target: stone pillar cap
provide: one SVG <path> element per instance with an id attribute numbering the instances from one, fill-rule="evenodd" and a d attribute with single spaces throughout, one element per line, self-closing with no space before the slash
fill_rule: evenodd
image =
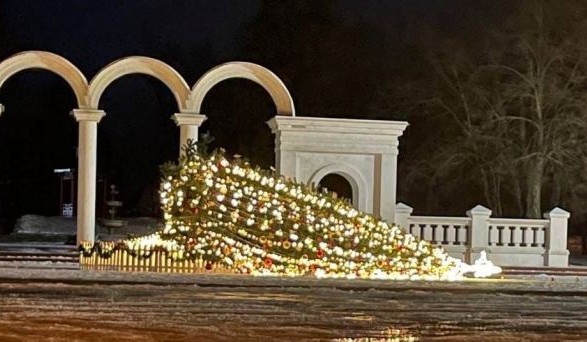
<path id="1" fill-rule="evenodd" d="M 472 217 L 470 216 L 477 215 L 491 216 L 492 212 L 491 210 L 481 205 L 478 205 L 471 209 L 472 210 L 467 211 L 467 216 Z"/>
<path id="2" fill-rule="evenodd" d="M 544 213 L 544 217 L 547 219 L 554 218 L 569 218 L 570 216 L 570 212 L 558 207 L 553 208 L 550 212 Z"/>
<path id="3" fill-rule="evenodd" d="M 410 214 L 413 212 L 413 208 L 401 202 L 400 202 L 396 204 L 395 212 L 397 213 L 401 213 Z"/>
<path id="4" fill-rule="evenodd" d="M 75 118 L 77 122 L 82 121 L 91 121 L 100 122 L 100 121 L 106 114 L 103 110 L 95 109 L 74 109 L 71 113 Z"/>
<path id="5" fill-rule="evenodd" d="M 186 125 L 194 125 L 199 127 L 206 119 L 207 121 L 207 116 L 198 113 L 182 111 L 171 116 L 171 119 L 175 122 L 177 126 Z"/>

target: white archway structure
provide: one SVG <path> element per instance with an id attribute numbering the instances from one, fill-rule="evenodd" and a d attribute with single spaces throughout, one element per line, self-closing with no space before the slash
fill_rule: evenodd
<path id="1" fill-rule="evenodd" d="M 222 81 L 233 78 L 244 78 L 257 83 L 267 90 L 276 105 L 277 116 L 268 122 L 276 138 L 276 164 L 278 172 L 304 182 L 318 182 L 325 176 L 332 173 L 341 175 L 351 183 L 354 200 L 358 208 L 393 221 L 395 205 L 398 140 L 407 126 L 406 122 L 295 117 L 295 109 L 292 97 L 282 81 L 271 71 L 259 65 L 245 62 L 232 62 L 215 67 L 202 76 L 190 90 L 185 81 L 175 69 L 156 59 L 136 56 L 121 59 L 106 66 L 94 77 L 89 85 L 83 74 L 72 64 L 64 58 L 49 52 L 31 51 L 15 55 L 0 63 L 0 86 L 11 76 L 25 69 L 46 69 L 59 75 L 73 88 L 79 107 L 72 112 L 79 124 L 78 193 L 77 223 L 78 241 L 94 241 L 95 220 L 97 140 L 97 124 L 106 113 L 98 109 L 100 98 L 107 87 L 118 78 L 135 73 L 150 75 L 162 81 L 172 91 L 180 111 L 172 117 L 180 127 L 180 144 L 184 145 L 188 139 L 197 141 L 199 127 L 207 117 L 200 113 L 202 103 L 209 90 Z M 0 115 L 3 108 L 0 103 Z"/>
<path id="2" fill-rule="evenodd" d="M 78 122 L 79 153 L 78 166 L 77 235 L 78 242 L 86 239 L 90 241 L 94 240 L 93 234 L 95 215 L 95 149 L 96 129 L 97 121 L 104 115 L 99 111 L 91 110 L 88 101 L 89 86 L 86 78 L 77 67 L 64 58 L 53 53 L 42 51 L 27 51 L 12 56 L 0 63 L 0 88 L 6 80 L 18 72 L 29 69 L 42 69 L 50 71 L 62 77 L 71 87 L 76 97 L 78 108 L 73 111 L 75 117 Z M 91 231 L 87 229 L 88 225 L 92 227 Z M 0 114 L 4 107 L 0 106 Z M 93 160 L 91 153 L 94 149 Z"/>
<path id="3" fill-rule="evenodd" d="M 183 78 L 175 69 L 163 62 L 153 58 L 138 56 L 132 56 L 115 61 L 100 70 L 90 83 L 88 93 L 88 109 L 74 110 L 74 115 L 80 123 L 79 145 L 78 204 L 78 218 L 77 227 L 78 243 L 82 241 L 94 241 L 95 233 L 96 172 L 97 164 L 97 125 L 106 112 L 98 109 L 101 96 L 109 85 L 121 77 L 131 74 L 144 74 L 157 78 L 171 90 L 177 102 L 179 111 L 184 110 L 186 101 L 189 94 L 189 87 Z"/>
<path id="4" fill-rule="evenodd" d="M 262 66 L 253 63 L 236 61 L 222 64 L 206 72 L 193 86 L 188 97 L 185 110 L 175 115 L 174 119 L 180 128 L 180 146 L 184 146 L 189 140 L 194 141 L 198 141 L 198 133 L 200 125 L 208 118 L 201 113 L 201 106 L 208 92 L 216 85 L 225 80 L 236 78 L 247 79 L 256 83 L 263 87 L 270 95 L 276 107 L 277 115 L 295 116 L 295 109 L 293 100 L 287 88 L 280 78 L 268 69 Z"/>
<path id="5" fill-rule="evenodd" d="M 116 80 L 126 75 L 135 74 L 142 74 L 149 75 L 156 78 L 165 84 L 172 92 L 177 102 L 180 111 L 184 109 L 190 90 L 187 84 L 181 75 L 173 68 L 167 64 L 159 60 L 153 58 L 140 56 L 130 56 L 111 63 L 99 71 L 97 75 L 91 80 L 88 97 L 90 107 L 94 109 L 98 109 L 100 97 L 109 85 Z"/>
<path id="6" fill-rule="evenodd" d="M 317 184 L 326 176 L 330 174 L 335 174 L 341 176 L 349 182 L 352 192 L 352 203 L 360 210 L 367 211 L 372 204 L 368 202 L 368 198 L 366 189 L 368 189 L 368 184 L 366 180 L 359 170 L 352 165 L 340 163 L 330 163 L 332 164 L 327 164 L 319 168 L 315 173 L 310 176 L 309 181 L 311 183 Z"/>
<path id="7" fill-rule="evenodd" d="M 407 126 L 407 122 L 388 121 L 276 116 L 267 122 L 276 136 L 275 141 L 276 165 L 277 171 L 283 175 L 292 177 L 301 182 L 317 182 L 329 173 L 339 174 L 348 180 L 353 190 L 354 202 L 358 209 L 371 213 L 389 221 L 394 221 L 396 198 L 397 162 L 399 138 Z"/>
<path id="8" fill-rule="evenodd" d="M 53 53 L 44 51 L 26 51 L 14 55 L 6 59 L 0 63 L 0 87 L 12 76 L 22 71 L 30 69 L 43 69 L 58 75 L 62 78 L 69 84 L 75 95 L 79 108 L 88 108 L 87 95 L 89 86 L 86 78 L 79 69 L 65 58 Z"/>
<path id="9" fill-rule="evenodd" d="M 192 88 L 187 105 L 187 110 L 197 113 L 200 113 L 203 101 L 209 90 L 217 84 L 227 79 L 240 78 L 247 79 L 260 85 L 268 92 L 276 106 L 277 115 L 295 116 L 295 109 L 292 97 L 282 80 L 268 69 L 262 66 L 253 63 L 236 61 L 222 64 L 206 72 L 195 84 Z"/>

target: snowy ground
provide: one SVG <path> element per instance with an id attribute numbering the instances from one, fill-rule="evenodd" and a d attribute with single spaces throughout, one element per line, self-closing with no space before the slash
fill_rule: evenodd
<path id="1" fill-rule="evenodd" d="M 327 340 L 343 338 L 378 338 L 392 341 L 415 340 L 451 341 L 456 340 L 489 340 L 508 341 L 531 340 L 551 341 L 568 340 L 587 340 L 587 279 L 571 277 L 554 278 L 546 276 L 451 283 L 431 282 L 352 281 L 336 280 L 257 278 L 242 276 L 92 272 L 42 267 L 11 268 L 0 265 L 0 341 L 41 340 L 161 340 L 184 341 L 215 340 Z"/>

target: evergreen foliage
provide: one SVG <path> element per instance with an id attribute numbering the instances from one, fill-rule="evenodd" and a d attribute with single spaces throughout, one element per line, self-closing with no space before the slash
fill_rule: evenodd
<path id="1" fill-rule="evenodd" d="M 192 146 L 185 149 L 185 155 L 178 165 L 168 165 L 163 168 L 164 176 L 161 187 L 161 200 L 166 222 L 164 230 L 154 235 L 127 241 L 127 245 L 132 249 L 138 249 L 147 244 L 154 244 L 171 250 L 174 259 L 203 259 L 211 269 L 214 265 L 236 270 L 235 272 L 262 275 L 315 275 L 320 277 L 401 278 L 443 278 L 458 265 L 439 249 L 404 232 L 398 227 L 356 210 L 348 203 L 326 192 L 319 193 L 315 189 L 251 165 L 240 157 L 230 162 L 220 150 L 207 156 L 201 155 Z"/>

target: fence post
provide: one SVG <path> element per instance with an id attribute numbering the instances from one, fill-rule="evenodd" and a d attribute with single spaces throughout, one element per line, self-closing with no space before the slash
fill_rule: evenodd
<path id="1" fill-rule="evenodd" d="M 397 204 L 395 208 L 395 218 L 394 223 L 398 226 L 403 229 L 407 232 L 409 232 L 409 219 L 413 210 L 413 208 L 403 203 L 399 202 Z"/>
<path id="2" fill-rule="evenodd" d="M 556 207 L 549 212 L 544 214 L 544 217 L 550 221 L 549 227 L 545 233 L 545 248 L 546 250 L 544 264 L 545 266 L 562 267 L 568 267 L 568 262 L 569 252 L 567 248 L 567 238 L 568 220 L 570 216 L 570 213 L 560 208 Z"/>
<path id="3" fill-rule="evenodd" d="M 471 220 L 470 225 L 467 231 L 467 247 L 465 253 L 465 262 L 472 264 L 479 256 L 482 251 L 488 249 L 488 244 L 489 224 L 488 220 L 492 213 L 491 210 L 480 205 L 477 205 L 466 213 Z"/>

